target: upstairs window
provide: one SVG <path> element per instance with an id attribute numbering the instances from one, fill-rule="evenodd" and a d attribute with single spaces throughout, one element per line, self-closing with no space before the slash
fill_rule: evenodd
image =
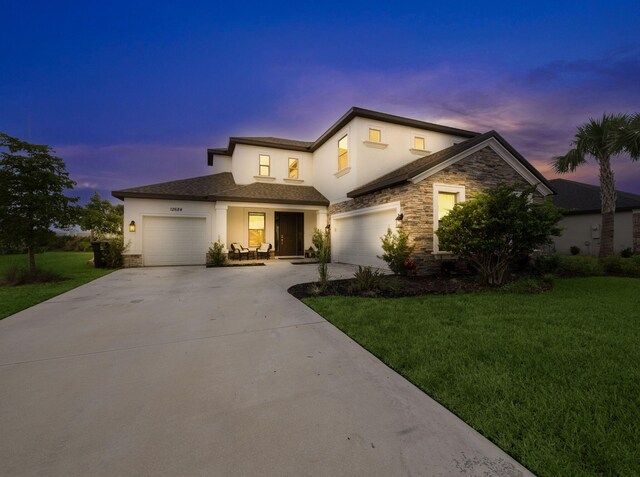
<path id="1" fill-rule="evenodd" d="M 268 155 L 261 155 L 263 154 L 259 155 L 259 175 L 262 176 L 270 176 L 270 156 Z"/>
<path id="2" fill-rule="evenodd" d="M 265 242 L 265 213 L 249 212 L 248 220 L 249 224 L 249 247 L 259 247 L 261 243 Z"/>
<path id="3" fill-rule="evenodd" d="M 419 150 L 424 150 L 426 149 L 425 138 L 420 136 L 414 136 L 414 141 L 413 148 Z"/>
<path id="4" fill-rule="evenodd" d="M 344 169 L 348 166 L 348 135 L 344 135 L 338 142 L 338 170 L 340 171 Z"/>
<path id="5" fill-rule="evenodd" d="M 369 128 L 369 141 L 372 142 L 380 143 L 381 141 L 381 129 Z"/>
<path id="6" fill-rule="evenodd" d="M 291 179 L 299 179 L 299 163 L 298 159 L 294 158 L 289 158 L 288 163 L 288 178 Z"/>

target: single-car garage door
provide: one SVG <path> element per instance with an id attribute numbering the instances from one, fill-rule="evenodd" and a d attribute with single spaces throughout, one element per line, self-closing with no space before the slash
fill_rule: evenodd
<path id="1" fill-rule="evenodd" d="M 381 268 L 388 268 L 385 262 L 376 257 L 382 254 L 381 242 L 380 237 L 386 234 L 388 227 L 395 231 L 395 218 L 397 214 L 397 208 L 378 210 L 366 213 L 339 218 L 331 217 L 332 225 L 331 245 L 332 249 L 332 261 Z"/>
<path id="2" fill-rule="evenodd" d="M 187 265 L 195 265 L 204 264 L 208 245 L 206 235 L 206 218 L 180 217 L 166 217 L 144 216 L 143 221 L 143 265 L 148 266 Z"/>

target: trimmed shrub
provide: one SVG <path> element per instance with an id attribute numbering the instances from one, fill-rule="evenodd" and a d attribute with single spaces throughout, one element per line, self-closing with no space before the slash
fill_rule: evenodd
<path id="1" fill-rule="evenodd" d="M 613 275 L 635 277 L 640 277 L 640 256 L 635 256 L 626 258 L 615 256 L 601 258 L 601 264 L 605 273 L 609 275 Z"/>
<path id="2" fill-rule="evenodd" d="M 620 256 L 624 258 L 629 258 L 633 256 L 634 254 L 633 250 L 631 247 L 627 247 L 620 252 Z"/>
<path id="3" fill-rule="evenodd" d="M 571 255 L 575 255 L 573 256 L 579 255 L 581 251 L 580 247 L 574 245 L 570 247 L 570 251 Z"/>
<path id="4" fill-rule="evenodd" d="M 395 235 L 389 227 L 386 234 L 381 237 L 383 253 L 379 258 L 385 261 L 394 274 L 407 275 L 409 271 L 413 271 L 416 267 L 414 262 L 409 259 L 409 258 L 415 247 L 409 244 L 409 235 L 401 229 Z"/>
<path id="5" fill-rule="evenodd" d="M 562 276 L 573 277 L 582 277 L 603 275 L 604 271 L 600 263 L 596 257 L 588 256 L 578 256 L 558 255 L 559 261 L 558 274 Z"/>
<path id="6" fill-rule="evenodd" d="M 330 259 L 331 250 L 330 247 L 330 237 L 328 231 L 323 232 L 316 228 L 314 231 L 312 238 L 312 243 L 317 250 L 316 254 L 318 262 L 319 286 L 324 290 L 328 283 L 329 278 L 328 269 L 328 263 Z"/>
<path id="7" fill-rule="evenodd" d="M 535 258 L 533 266 L 535 272 L 540 275 L 551 274 L 557 273 L 560 267 L 560 259 L 559 255 L 555 254 L 550 254 L 546 255 L 540 255 Z"/>
<path id="8" fill-rule="evenodd" d="M 212 243 L 207 253 L 207 265 L 215 267 L 219 267 L 224 265 L 227 259 L 227 255 L 224 251 L 224 246 L 219 239 L 217 242 Z"/>

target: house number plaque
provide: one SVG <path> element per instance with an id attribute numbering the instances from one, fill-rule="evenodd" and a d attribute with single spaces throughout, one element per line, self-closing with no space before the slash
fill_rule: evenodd
<path id="1" fill-rule="evenodd" d="M 170 207 L 169 210 L 173 212 L 182 212 L 182 207 Z"/>

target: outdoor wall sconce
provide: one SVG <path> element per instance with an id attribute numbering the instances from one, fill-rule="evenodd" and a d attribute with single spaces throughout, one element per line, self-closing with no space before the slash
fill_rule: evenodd
<path id="1" fill-rule="evenodd" d="M 398 228 L 402 226 L 402 222 L 404 217 L 403 213 L 399 213 L 396 218 L 395 220 L 396 222 L 396 227 Z"/>
<path id="2" fill-rule="evenodd" d="M 329 224 L 328 223 L 325 227 L 326 234 L 327 233 L 329 233 L 331 229 L 331 225 Z"/>
<path id="3" fill-rule="evenodd" d="M 129 231 L 131 232 L 135 232 L 136 230 L 136 226 L 135 221 L 132 220 L 129 225 Z"/>

